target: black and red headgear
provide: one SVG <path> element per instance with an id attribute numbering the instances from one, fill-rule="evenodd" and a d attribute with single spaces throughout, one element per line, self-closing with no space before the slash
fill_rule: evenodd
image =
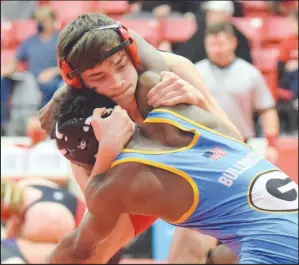
<path id="1" fill-rule="evenodd" d="M 59 126 L 56 122 L 55 131 L 55 137 L 57 146 L 63 156 L 65 157 L 73 163 L 78 165 L 89 166 L 93 166 L 96 160 L 96 157 L 98 150 L 99 143 L 94 133 L 91 123 L 92 116 L 88 116 L 90 117 L 73 118 L 65 122 Z M 102 118 L 106 118 L 111 114 L 113 110 L 111 108 L 106 110 L 102 116 Z"/>
<path id="2" fill-rule="evenodd" d="M 139 56 L 137 43 L 129 32 L 128 29 L 119 23 L 114 24 L 102 26 L 96 29 L 101 30 L 114 29 L 119 35 L 122 42 L 117 46 L 108 51 L 105 56 L 104 60 L 116 53 L 125 48 L 133 64 L 137 71 L 140 67 L 140 60 Z M 70 65 L 67 62 L 65 58 L 57 57 L 58 64 L 60 69 L 60 73 L 66 84 L 74 88 L 80 89 L 80 88 L 84 87 L 80 78 L 80 73 L 81 73 L 79 69 L 72 69 Z M 86 30 L 76 39 L 70 44 L 70 46 L 74 45 L 85 33 L 90 30 Z"/>
<path id="3" fill-rule="evenodd" d="M 99 144 L 96 138 L 91 125 L 91 117 L 85 118 L 74 118 L 65 122 L 60 126 L 56 123 L 55 133 L 55 137 L 58 149 L 59 149 L 62 155 L 72 162 L 79 165 L 94 165 Z"/>

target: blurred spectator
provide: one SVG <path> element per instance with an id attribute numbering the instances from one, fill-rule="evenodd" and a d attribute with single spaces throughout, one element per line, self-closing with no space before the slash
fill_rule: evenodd
<path id="1" fill-rule="evenodd" d="M 195 15 L 199 14 L 200 6 L 203 1 L 142 1 L 130 0 L 132 1 L 127 1 L 132 4 L 133 11 L 137 16 L 137 12 L 139 16 L 154 16 L 157 18 L 164 18 L 173 15 L 180 15 L 188 13 L 192 13 Z"/>
<path id="2" fill-rule="evenodd" d="M 207 58 L 206 50 L 204 43 L 204 39 L 206 27 L 214 23 L 223 22 L 227 23 L 231 23 L 234 11 L 234 6 L 232 1 L 206 1 L 203 6 L 205 13 L 200 22 L 198 26 L 198 29 L 194 35 L 185 43 L 181 45 L 176 49 L 174 49 L 174 53 L 186 57 L 194 63 Z M 236 55 L 241 58 L 251 63 L 252 59 L 250 54 L 250 50 L 249 43 L 246 37 L 233 25 L 234 30 L 236 36 L 238 40 L 238 44 L 236 50 Z"/>
<path id="3" fill-rule="evenodd" d="M 34 12 L 34 18 L 37 22 L 37 33 L 23 42 L 18 49 L 16 57 L 5 69 L 2 74 L 2 77 L 10 77 L 15 72 L 18 61 L 24 61 L 28 62 L 29 71 L 37 78 L 41 90 L 44 95 L 43 101 L 44 105 L 52 96 L 61 80 L 56 58 L 56 46 L 59 32 L 55 29 L 55 22 L 56 16 L 54 11 L 49 7 L 41 7 Z"/>
<path id="4" fill-rule="evenodd" d="M 202 75 L 207 87 L 220 105 L 240 131 L 246 141 L 255 136 L 253 115 L 255 110 L 258 110 L 264 136 L 268 141 L 267 159 L 275 163 L 278 157 L 278 153 L 276 147 L 276 142 L 279 132 L 279 122 L 275 106 L 275 102 L 260 71 L 254 66 L 242 59 L 236 56 L 235 51 L 238 41 L 234 33 L 233 27 L 228 23 L 219 23 L 208 26 L 205 32 L 205 45 L 209 59 L 205 59 L 195 64 L 201 75 Z"/>
<path id="5" fill-rule="evenodd" d="M 201 14 L 200 9 L 200 5 L 205 1 L 138 1 L 132 0 L 128 1 L 131 5 L 132 9 L 132 13 L 129 14 L 125 17 L 130 18 L 142 18 L 146 19 L 155 17 L 157 19 L 163 19 L 169 17 L 184 17 L 198 21 Z M 157 49 L 159 49 L 170 52 L 177 47 L 178 43 L 171 43 L 168 41 L 162 41 Z"/>
<path id="6" fill-rule="evenodd" d="M 289 95 L 285 98 L 281 98 L 279 101 L 277 106 L 279 115 L 281 120 L 281 124 L 282 130 L 287 134 L 298 134 L 298 10 L 291 13 L 289 17 L 293 23 L 293 33 L 288 38 L 281 42 L 280 47 L 280 53 L 278 65 L 279 81 L 279 85 L 284 94 Z"/>
<path id="7" fill-rule="evenodd" d="M 298 98 L 298 9 L 290 14 L 290 18 L 293 23 L 293 33 L 288 38 L 281 42 L 280 47 L 280 53 L 278 66 L 279 78 L 280 87 L 292 91 L 294 99 Z"/>
<path id="8" fill-rule="evenodd" d="M 30 19 L 32 15 L 32 14 L 36 8 L 38 3 L 37 1 L 1 1 L 1 21 L 4 20 L 11 20 Z"/>
<path id="9" fill-rule="evenodd" d="M 286 16 L 290 14 L 294 9 L 298 9 L 298 0 L 293 1 L 285 0 L 283 1 L 277 0 L 273 1 L 269 1 L 269 3 L 271 6 L 273 14 L 276 15 Z"/>
<path id="10" fill-rule="evenodd" d="M 39 102 L 37 108 L 39 108 L 47 103 L 61 83 L 61 79 L 59 69 L 57 66 L 56 55 L 56 46 L 59 32 L 55 28 L 55 13 L 50 7 L 39 7 L 34 13 L 34 18 L 37 23 L 37 33 L 23 42 L 18 48 L 16 56 L 1 72 L 1 90 L 4 89 L 3 94 L 7 95 L 12 94 L 12 101 L 14 101 L 10 114 L 10 118 L 15 115 L 17 120 L 11 121 L 10 125 L 14 124 L 14 129 L 10 129 L 10 133 L 15 135 L 20 133 L 20 130 L 24 132 L 24 129 L 16 129 L 15 126 L 21 126 L 20 121 L 19 112 L 23 112 L 24 119 L 29 114 L 29 110 L 23 108 L 35 108 L 38 100 Z M 22 73 L 16 73 L 16 70 L 18 62 L 28 62 L 28 72 Z M 39 90 L 42 94 L 42 104 L 40 103 Z M 35 85 L 38 85 L 37 91 L 33 92 Z M 19 87 L 16 89 L 16 82 L 18 82 Z M 32 90 L 32 94 L 28 93 Z M 25 115 L 24 111 L 28 111 Z M 22 123 L 26 123 L 25 119 Z M 27 80 L 28 83 L 23 83 Z M 30 104 L 35 106 L 29 106 Z"/>
<path id="11" fill-rule="evenodd" d="M 25 130 L 24 130 L 28 117 L 32 116 L 37 114 L 40 104 L 41 100 L 41 94 L 37 84 L 33 75 L 29 73 L 15 73 L 9 78 L 1 78 L 1 131 L 2 135 L 17 136 L 25 136 Z"/>

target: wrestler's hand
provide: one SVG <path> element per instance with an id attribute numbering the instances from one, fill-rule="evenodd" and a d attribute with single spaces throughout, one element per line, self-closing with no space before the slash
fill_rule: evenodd
<path id="1" fill-rule="evenodd" d="M 125 144 L 129 141 L 134 132 L 135 126 L 134 122 L 132 121 L 126 111 L 119 106 L 115 106 L 114 110 L 112 111 L 111 115 L 106 118 L 101 117 L 110 110 L 103 108 L 98 108 L 94 110 L 91 122 L 95 135 L 100 144 L 101 145 L 112 146 L 120 152 L 123 148 Z"/>
<path id="2" fill-rule="evenodd" d="M 161 82 L 151 89 L 148 94 L 148 104 L 153 106 L 155 108 L 161 106 L 173 106 L 182 103 L 194 105 L 199 105 L 199 102 L 204 101 L 204 98 L 201 92 L 190 84 L 175 74 L 171 72 L 162 71 L 160 75 L 161 75 Z"/>
<path id="3" fill-rule="evenodd" d="M 112 114 L 106 118 L 101 117 L 108 111 L 104 108 L 98 108 L 94 110 L 91 122 L 94 132 L 96 137 L 99 142 L 99 147 L 97 155 L 97 160 L 91 175 L 98 174 L 106 171 L 110 167 L 112 163 L 115 159 L 118 154 L 120 154 L 126 144 L 132 136 L 135 129 L 135 125 L 128 115 L 126 111 L 119 106 L 116 106 L 112 112 Z"/>

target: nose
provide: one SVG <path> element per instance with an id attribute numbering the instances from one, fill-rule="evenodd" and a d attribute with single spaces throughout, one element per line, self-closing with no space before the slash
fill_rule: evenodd
<path id="1" fill-rule="evenodd" d="M 123 75 L 120 73 L 116 71 L 114 71 L 110 74 L 112 74 L 112 77 L 114 84 L 121 84 L 119 83 L 123 82 Z"/>
<path id="2" fill-rule="evenodd" d="M 117 80 L 114 79 L 114 83 L 111 87 L 111 89 L 110 87 L 111 91 L 113 91 L 117 93 L 119 89 L 122 89 L 124 87 L 125 83 L 125 81 L 123 79 Z"/>

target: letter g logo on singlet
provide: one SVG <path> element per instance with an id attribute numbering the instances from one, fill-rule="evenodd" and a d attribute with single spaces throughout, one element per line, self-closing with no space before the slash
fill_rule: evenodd
<path id="1" fill-rule="evenodd" d="M 252 206 L 258 210 L 262 211 L 275 212 L 291 212 L 298 211 L 298 185 L 284 173 L 278 170 L 273 170 L 271 171 L 265 172 L 258 175 L 254 178 L 249 188 L 249 202 Z"/>

